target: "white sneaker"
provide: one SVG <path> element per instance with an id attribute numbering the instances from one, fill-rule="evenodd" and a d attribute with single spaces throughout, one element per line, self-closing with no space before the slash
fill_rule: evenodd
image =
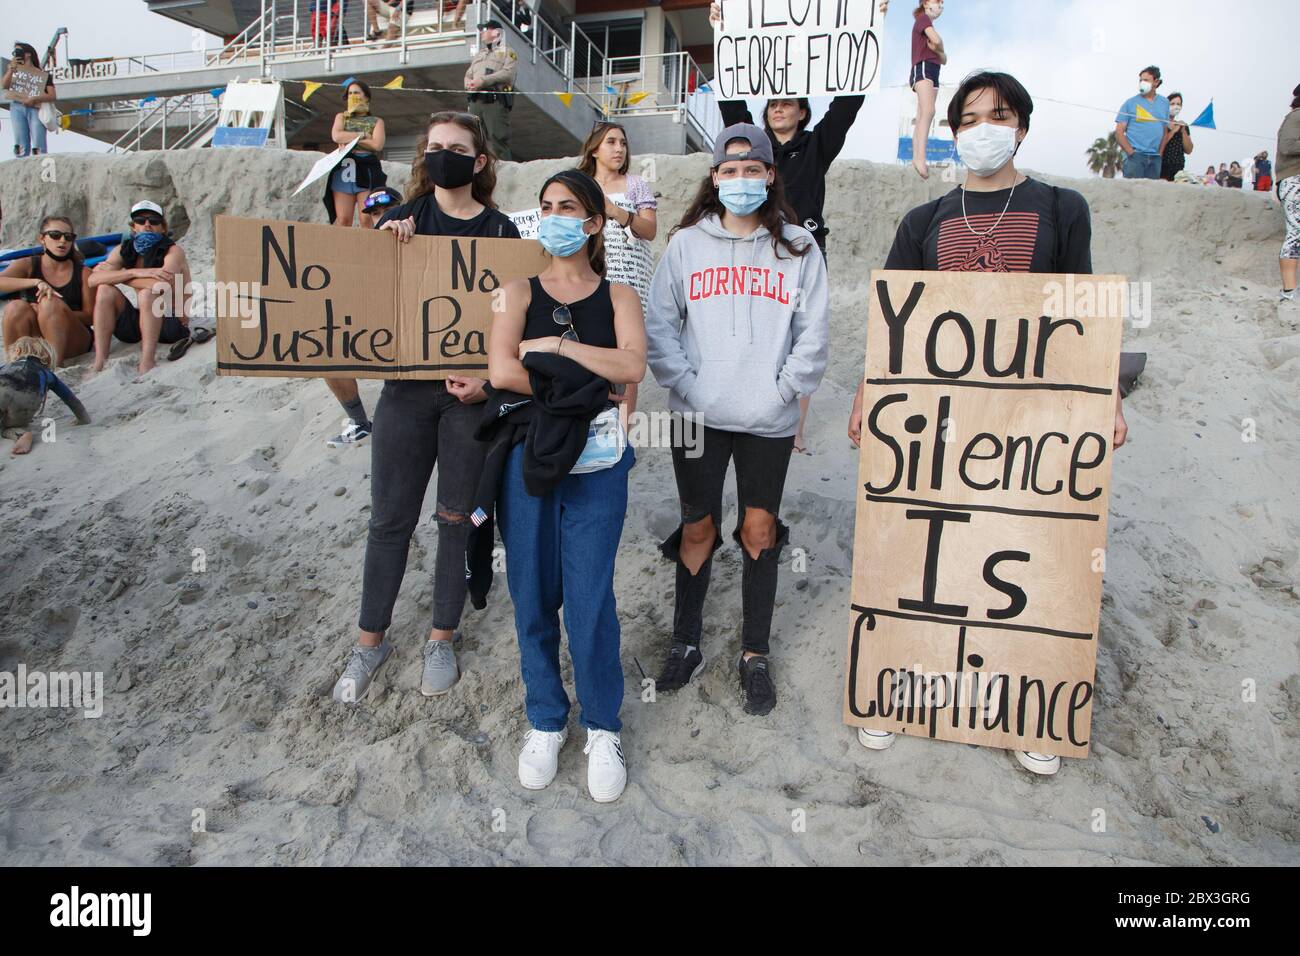
<path id="1" fill-rule="evenodd" d="M 589 756 L 588 771 L 588 790 L 594 801 L 603 803 L 615 801 L 623 793 L 627 779 L 626 766 L 619 734 L 607 731 L 588 729 L 588 740 L 583 752 Z"/>
<path id="2" fill-rule="evenodd" d="M 537 790 L 544 789 L 552 782 L 557 772 L 558 756 L 567 738 L 567 729 L 559 732 L 545 732 L 533 728 L 528 731 L 518 759 L 518 775 L 521 785 L 528 789 Z"/>
<path id="3" fill-rule="evenodd" d="M 1041 775 L 1054 775 L 1059 771 L 1061 764 L 1060 756 L 1051 755 L 1035 752 L 1029 752 L 1015 751 L 1015 757 L 1021 766 L 1033 773 Z"/>
<path id="4" fill-rule="evenodd" d="M 879 751 L 889 749 L 895 741 L 895 733 L 864 728 L 858 728 L 857 737 L 860 744 L 866 748 Z"/>

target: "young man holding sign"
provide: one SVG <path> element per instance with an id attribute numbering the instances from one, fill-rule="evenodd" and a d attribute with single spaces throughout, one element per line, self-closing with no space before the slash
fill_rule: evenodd
<path id="1" fill-rule="evenodd" d="M 901 222 L 884 268 L 891 270 L 1092 274 L 1090 211 L 1081 193 L 1050 186 L 1027 177 L 1015 168 L 1014 156 L 1028 131 L 1033 105 L 1027 90 L 1013 77 L 1006 73 L 980 72 L 967 76 L 950 103 L 948 119 L 957 141 L 958 152 L 968 171 L 964 184 L 942 197 L 911 210 Z M 1060 757 L 1021 750 L 1016 756 L 1021 764 L 1035 773 L 1050 774 L 1059 769 Z M 848 436 L 856 447 L 861 442 L 864 386 L 860 382 L 848 424 Z M 869 749 L 884 750 L 893 744 L 894 733 L 860 727 L 858 740 Z M 1127 428 L 1117 387 L 1112 449 L 1120 448 L 1126 440 Z"/>

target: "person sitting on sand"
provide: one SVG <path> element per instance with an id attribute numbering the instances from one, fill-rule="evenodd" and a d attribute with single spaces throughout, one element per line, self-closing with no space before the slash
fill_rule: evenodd
<path id="1" fill-rule="evenodd" d="M 49 341 L 56 355 L 66 357 L 77 356 L 89 351 L 93 344 L 92 324 L 94 295 L 89 282 L 90 270 L 84 268 L 81 256 L 75 245 L 76 235 L 70 220 L 63 215 L 49 215 L 42 220 L 38 232 L 41 254 L 12 261 L 0 275 L 0 293 L 22 293 L 22 297 L 6 303 L 3 313 L 3 339 L 8 345 L 25 336 L 41 337 Z"/>
<path id="2" fill-rule="evenodd" d="M 94 373 L 101 371 L 106 363 L 114 335 L 122 342 L 141 345 L 138 373 L 143 376 L 155 367 L 157 343 L 189 343 L 189 333 L 185 291 L 190 283 L 189 264 L 183 249 L 170 238 L 162 208 L 152 201 L 142 200 L 131 206 L 131 233 L 91 273 L 90 286 L 100 289 L 94 305 Z M 134 291 L 137 301 L 133 304 L 118 286 L 126 286 Z M 174 349 L 171 358 L 181 357 Z"/>
<path id="3" fill-rule="evenodd" d="M 12 342 L 6 349 L 8 363 L 0 367 L 0 431 L 4 438 L 16 441 L 11 454 L 18 455 L 26 454 L 32 449 L 33 437 L 30 425 L 43 409 L 48 391 L 53 390 L 73 413 L 80 424 L 88 424 L 90 420 L 83 405 L 53 371 L 58 366 L 58 354 L 47 340 L 31 336 L 24 336 Z"/>
<path id="4" fill-rule="evenodd" d="M 912 209 L 902 220 L 883 268 L 892 270 L 1065 273 L 1092 274 L 1090 212 L 1084 197 L 1074 190 L 1049 186 L 1016 170 L 1013 158 L 1028 132 L 1034 103 L 1021 83 L 1009 74 L 983 71 L 968 75 L 953 96 L 947 118 L 956 138 L 958 153 L 968 172 L 964 183 L 944 196 Z M 1054 774 L 1060 767 L 1060 757 L 1032 752 L 1017 752 L 1018 763 L 1036 774 Z M 858 741 L 868 749 L 883 750 L 894 744 L 894 733 L 859 728 Z M 848 424 L 848 436 L 855 448 L 861 442 L 863 387 L 860 382 Z M 1114 450 L 1124 445 L 1128 432 L 1117 387 L 1113 439 Z"/>

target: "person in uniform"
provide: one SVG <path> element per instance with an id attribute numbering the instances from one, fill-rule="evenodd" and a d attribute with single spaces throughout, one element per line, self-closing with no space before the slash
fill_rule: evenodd
<path id="1" fill-rule="evenodd" d="M 482 24 L 479 34 L 479 48 L 466 73 L 465 88 L 468 94 L 469 112 L 478 117 L 483 125 L 493 152 L 499 159 L 512 160 L 509 146 L 510 118 L 513 96 L 512 90 L 517 70 L 517 55 L 502 41 L 503 29 L 499 21 L 491 19 Z"/>

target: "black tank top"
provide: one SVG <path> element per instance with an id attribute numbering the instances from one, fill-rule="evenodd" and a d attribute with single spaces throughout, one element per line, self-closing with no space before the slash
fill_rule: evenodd
<path id="1" fill-rule="evenodd" d="M 586 297 L 568 305 L 578 341 L 583 344 L 614 349 L 618 344 L 614 326 L 614 313 L 608 280 L 602 278 L 597 289 Z M 523 339 L 530 339 L 561 335 L 566 329 L 554 321 L 553 314 L 561 303 L 548 294 L 536 276 L 529 279 L 531 290 L 531 300 L 526 313 Z"/>
<path id="2" fill-rule="evenodd" d="M 71 279 L 64 286 L 55 286 L 49 283 L 62 297 L 69 310 L 75 312 L 79 312 L 83 310 L 82 295 L 82 271 L 83 265 L 80 259 L 75 254 L 72 260 L 73 269 Z M 41 267 L 42 255 L 38 254 L 32 257 L 32 277 L 45 281 Z M 34 289 L 31 297 L 34 301 Z"/>

